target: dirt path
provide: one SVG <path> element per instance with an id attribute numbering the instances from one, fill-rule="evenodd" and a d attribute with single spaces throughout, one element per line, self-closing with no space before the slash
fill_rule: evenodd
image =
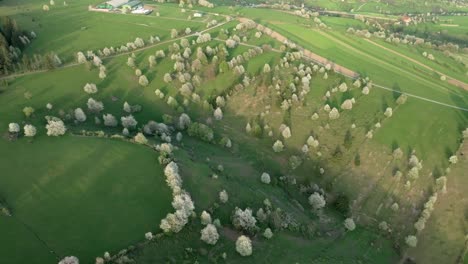
<path id="1" fill-rule="evenodd" d="M 438 73 L 439 75 L 443 75 L 447 77 L 447 82 L 451 84 L 459 87 L 465 89 L 463 90 L 468 90 L 468 84 L 449 76 L 430 67 L 416 60 L 398 52 L 388 48 L 369 39 L 363 39 L 366 41 L 380 48 L 406 59 L 406 60 L 410 61 L 431 71 Z"/>

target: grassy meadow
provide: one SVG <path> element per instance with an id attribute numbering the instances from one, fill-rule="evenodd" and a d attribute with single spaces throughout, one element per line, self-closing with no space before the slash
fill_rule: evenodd
<path id="1" fill-rule="evenodd" d="M 129 254 L 138 263 L 181 263 L 185 261 L 240 263 L 306 262 L 311 263 L 397 263 L 404 252 L 428 263 L 438 253 L 438 260 L 454 259 L 461 247 L 466 226 L 463 222 L 463 177 L 466 170 L 466 159 L 461 160 L 448 175 L 450 189 L 456 190 L 442 197 L 424 231 L 420 235 L 420 246 L 405 252 L 404 237 L 415 232 L 412 224 L 419 215 L 419 209 L 433 188 L 434 181 L 448 166 L 448 158 L 457 152 L 461 139 L 461 132 L 468 125 L 468 112 L 410 97 L 404 105 L 396 105 L 397 93 L 373 87 L 367 96 L 352 81 L 330 71 L 327 80 L 318 72 L 311 72 L 310 91 L 302 101 L 287 111 L 282 111 L 278 93 L 270 86 L 273 73 L 262 72 L 265 62 L 274 68 L 286 53 L 278 51 L 282 44 L 265 35 L 259 38 L 254 37 L 255 31 L 235 32 L 236 20 L 211 30 L 212 41 L 191 46 L 190 60 L 196 59 L 196 48 L 216 47 L 227 39 L 224 29 L 249 38 L 246 42 L 228 51 L 227 61 L 246 52 L 254 46 L 270 45 L 274 49 L 257 55 L 243 65 L 252 83 L 241 89 L 233 88 L 243 79 L 230 70 L 221 73 L 210 56 L 199 73 L 202 83 L 193 90 L 211 104 L 205 109 L 196 104 L 183 105 L 179 81 L 164 82 L 164 74 L 173 71 L 174 62 L 170 57 L 170 30 L 191 28 L 192 32 L 204 30 L 209 20 L 223 21 L 224 17 L 206 13 L 203 18 L 187 21 L 190 10 L 184 13 L 174 4 L 152 4 L 161 15 L 142 16 L 88 12 L 87 5 L 97 3 L 91 0 L 57 3 L 47 12 L 42 11 L 42 1 L 4 0 L 0 9 L 0 14 L 13 16 L 22 28 L 35 31 L 38 36 L 24 52 L 29 55 L 54 51 L 67 63 L 74 61 L 75 52 L 121 46 L 139 37 L 159 36 L 163 42 L 134 52 L 136 66 L 150 80 L 147 87 L 140 86 L 134 69 L 126 65 L 129 53 L 102 59 L 107 71 L 107 78 L 100 80 L 97 68 L 81 64 L 7 79 L 0 88 L 0 157 L 0 201 L 7 204 L 13 215 L 0 217 L 0 255 L 11 263 L 53 263 L 68 255 L 75 255 L 84 263 L 91 263 L 106 251 L 113 253 L 144 240 L 144 232 L 160 233 L 159 222 L 171 210 L 171 195 L 155 150 L 115 139 L 78 136 L 81 130 L 102 130 L 109 134 L 121 134 L 121 127 L 111 128 L 96 124 L 94 118 L 108 112 L 119 118 L 124 115 L 123 104 L 140 105 L 143 111 L 133 114 L 140 128 L 150 120 L 164 122 L 163 115 L 172 116 L 174 126 L 180 113 L 187 112 L 194 121 L 208 124 L 215 132 L 214 144 L 203 142 L 183 132 L 183 140 L 175 143 L 175 159 L 179 165 L 184 187 L 194 199 L 197 216 L 205 209 L 221 221 L 220 238 L 216 246 L 208 246 L 200 240 L 200 219 L 193 219 L 181 233 L 162 237 Z M 324 17 L 322 21 L 332 28 L 321 31 L 312 21 L 278 11 L 264 9 L 219 7 L 208 9 L 195 7 L 201 10 L 251 18 L 315 53 L 369 77 L 376 84 L 450 105 L 467 108 L 468 92 L 440 80 L 440 76 L 345 31 L 347 27 L 361 25 L 358 20 Z M 273 239 L 267 240 L 259 233 L 253 236 L 254 254 L 246 259 L 235 253 L 235 239 L 243 233 L 229 225 L 234 207 L 266 208 L 263 199 L 270 199 L 273 210 L 290 218 L 290 226 L 276 230 Z M 466 68 L 436 51 L 431 51 L 437 59 L 431 63 L 420 54 L 427 49 L 391 44 L 373 39 L 379 44 L 466 82 Z M 413 149 L 424 162 L 420 177 L 409 191 L 404 189 L 405 178 L 399 180 L 392 176 L 396 168 L 408 172 L 407 161 Z M 299 189 L 315 184 L 324 189 L 331 204 L 320 214 L 311 211 L 307 201 L 308 192 Z M 85 109 L 89 96 L 103 102 L 104 110 L 98 115 L 89 113 L 85 122 L 78 124 L 65 116 L 78 107 Z M 375 12 L 382 4 L 312 0 L 308 3 L 335 9 L 357 8 L 363 12 Z M 12 122 L 36 125 L 39 134 L 33 139 L 22 137 L 10 142 L 6 128 Z M 46 137 L 45 115 L 62 116 L 69 133 L 62 138 Z M 341 110 L 339 120 L 329 120 L 324 104 L 339 108 L 349 98 L 356 98 L 356 103 L 350 111 Z M 278 129 L 282 123 L 291 127 L 293 137 L 284 140 L 285 151 L 273 153 L 272 144 L 281 137 Z M 265 131 L 256 136 L 246 133 L 246 124 L 259 120 L 271 127 L 274 136 L 269 137 Z M 312 64 L 302 60 L 280 69 L 279 75 L 285 83 L 294 82 L 294 67 Z M 217 95 L 227 96 L 223 120 L 213 120 L 213 108 Z M 338 212 L 334 200 L 344 194 L 350 201 L 348 213 Z M 320 141 L 320 146 L 303 154 L 301 150 L 310 134 Z M 154 94 L 156 89 L 177 100 L 180 107 L 172 107 Z M 345 232 L 342 220 L 351 215 L 359 226 L 352 232 Z M 163 49 L 167 57 L 158 59 L 155 67 L 149 67 L 148 57 Z M 90 96 L 83 91 L 85 83 L 96 83 L 99 92 Z M 327 98 L 325 94 L 343 82 L 349 86 L 348 92 L 334 92 Z M 392 160 L 392 150 L 399 146 L 405 153 L 402 161 Z M 298 155 L 303 162 L 297 169 L 290 168 L 290 155 Z M 394 231 L 387 233 L 377 229 L 377 224 L 385 219 Z M 220 205 L 218 195 L 223 188 L 230 194 L 228 203 Z M 264 171 L 272 175 L 272 183 L 266 186 L 259 178 Z M 217 144 L 224 135 L 233 141 L 232 149 Z M 27 105 L 36 109 L 31 117 L 25 117 L 22 111 Z M 392 107 L 394 112 L 391 118 L 384 117 L 386 107 Z M 397 201 L 402 209 L 394 213 L 389 206 Z M 372 140 L 364 137 L 371 128 L 375 132 Z M 275 224 L 262 222 L 258 224 L 262 230 Z M 310 118 L 315 112 L 319 115 L 318 121 Z M 48 102 L 55 106 L 50 110 L 45 109 Z M 360 164 L 356 164 L 356 155 L 360 155 Z M 347 143 L 347 133 L 353 139 Z M 222 260 L 224 251 L 229 258 Z"/>

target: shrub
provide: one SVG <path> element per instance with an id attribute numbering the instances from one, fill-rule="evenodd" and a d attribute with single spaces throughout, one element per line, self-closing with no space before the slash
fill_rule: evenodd
<path id="1" fill-rule="evenodd" d="M 24 133 L 26 137 L 34 137 L 36 134 L 36 128 L 32 125 L 30 125 L 28 124 L 24 126 Z"/>
<path id="2" fill-rule="evenodd" d="M 250 238 L 246 236 L 243 235 L 239 237 L 236 242 L 236 251 L 242 256 L 250 256 L 252 253 L 252 244 Z"/>
<path id="3" fill-rule="evenodd" d="M 200 123 L 194 122 L 190 124 L 188 128 L 188 133 L 190 136 L 197 137 L 203 140 L 208 142 L 212 141 L 214 137 L 214 133 L 212 129 L 205 125 Z"/>
<path id="4" fill-rule="evenodd" d="M 261 181 L 262 183 L 269 184 L 271 180 L 270 177 L 270 175 L 268 173 L 264 172 L 261 176 Z"/>
<path id="5" fill-rule="evenodd" d="M 216 226 L 210 223 L 211 224 L 207 224 L 207 226 L 201 230 L 201 237 L 200 239 L 206 243 L 211 245 L 215 245 L 217 242 L 219 238 L 219 235 L 217 231 Z"/>
<path id="6" fill-rule="evenodd" d="M 310 204 L 312 205 L 313 209 L 318 210 L 326 206 L 326 202 L 323 196 L 320 194 L 316 192 L 311 195 L 310 195 L 308 199 Z"/>

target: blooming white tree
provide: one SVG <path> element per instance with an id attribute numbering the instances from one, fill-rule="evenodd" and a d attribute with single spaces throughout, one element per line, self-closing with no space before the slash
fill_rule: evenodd
<path id="1" fill-rule="evenodd" d="M 89 94 L 94 94 L 98 92 L 98 90 L 95 84 L 93 83 L 86 83 L 86 84 L 83 88 L 84 91 Z"/>
<path id="2" fill-rule="evenodd" d="M 57 264 L 79 264 L 79 259 L 77 257 L 73 256 L 68 256 L 64 258 Z"/>
<path id="3" fill-rule="evenodd" d="M 145 238 L 148 240 L 152 240 L 153 239 L 153 235 L 152 232 L 149 232 L 145 233 Z"/>
<path id="4" fill-rule="evenodd" d="M 86 121 L 86 115 L 82 109 L 80 108 L 78 108 L 74 110 L 75 119 L 79 122 L 83 122 Z"/>
<path id="5" fill-rule="evenodd" d="M 123 105 L 123 110 L 128 113 L 132 113 L 132 109 L 130 104 L 127 103 L 129 102 L 125 101 Z"/>
<path id="6" fill-rule="evenodd" d="M 287 139 L 291 137 L 291 131 L 289 127 L 287 125 L 282 131 L 281 133 L 284 138 Z"/>
<path id="7" fill-rule="evenodd" d="M 385 116 L 387 117 L 391 117 L 393 115 L 393 111 L 391 107 L 387 107 L 384 113 Z"/>
<path id="8" fill-rule="evenodd" d="M 456 155 L 452 155 L 449 159 L 449 162 L 452 164 L 456 164 L 458 161 L 458 157 Z"/>
<path id="9" fill-rule="evenodd" d="M 9 125 L 9 129 L 8 129 L 10 133 L 18 133 L 20 131 L 20 127 L 19 124 L 15 123 L 10 123 Z"/>
<path id="10" fill-rule="evenodd" d="M 345 218 L 344 224 L 345 228 L 350 231 L 353 231 L 356 227 L 354 220 L 351 218 L 347 218 L 346 220 Z"/>
<path id="11" fill-rule="evenodd" d="M 223 117 L 223 113 L 221 109 L 221 108 L 218 107 L 214 112 L 214 114 L 213 114 L 215 119 L 217 120 L 221 120 Z"/>
<path id="12" fill-rule="evenodd" d="M 138 134 L 134 137 L 134 141 L 139 144 L 142 144 L 143 145 L 148 143 L 148 141 L 146 137 L 141 133 L 136 133 Z"/>
<path id="13" fill-rule="evenodd" d="M 182 113 L 179 118 L 179 127 L 182 131 L 183 130 L 187 128 L 188 128 L 191 123 L 191 119 L 190 118 L 186 113 Z"/>
<path id="14" fill-rule="evenodd" d="M 347 84 L 343 82 L 343 83 L 340 84 L 338 88 L 340 92 L 346 92 L 348 89 Z"/>
<path id="15" fill-rule="evenodd" d="M 141 75 L 139 78 L 139 83 L 140 85 L 145 87 L 146 86 L 150 83 L 149 82 L 146 76 L 145 75 Z"/>
<path id="16" fill-rule="evenodd" d="M 58 118 L 51 118 L 48 120 L 48 124 L 46 125 L 47 133 L 48 136 L 60 136 L 65 134 L 66 130 L 66 128 L 63 122 L 63 121 Z"/>
<path id="17" fill-rule="evenodd" d="M 90 111 L 98 113 L 104 109 L 104 106 L 102 102 L 101 101 L 97 101 L 92 98 L 89 98 L 87 102 L 87 106 Z"/>
<path id="18" fill-rule="evenodd" d="M 236 251 L 242 256 L 250 256 L 252 253 L 252 244 L 250 238 L 246 236 L 243 235 L 239 237 L 236 242 Z"/>
<path id="19" fill-rule="evenodd" d="M 326 203 L 326 202 L 323 196 L 320 194 L 316 192 L 311 195 L 310 194 L 309 199 L 308 197 L 309 202 L 315 210 L 321 209 L 321 208 L 325 207 Z"/>
<path id="20" fill-rule="evenodd" d="M 264 172 L 263 174 L 262 172 L 261 178 L 261 182 L 267 184 L 269 184 L 271 182 L 270 175 L 268 173 Z"/>
<path id="21" fill-rule="evenodd" d="M 53 105 L 51 103 L 47 103 L 46 107 L 48 110 L 52 110 L 53 109 Z"/>
<path id="22" fill-rule="evenodd" d="M 215 245 L 217 242 L 219 238 L 219 235 L 215 225 L 211 224 L 207 224 L 207 226 L 201 230 L 201 237 L 200 239 L 206 243 L 211 245 Z"/>
<path id="23" fill-rule="evenodd" d="M 219 198 L 222 203 L 224 203 L 228 202 L 229 196 L 226 190 L 222 190 L 219 194 Z"/>
<path id="24" fill-rule="evenodd" d="M 122 126 L 126 128 L 135 128 L 138 123 L 132 115 L 128 115 L 130 116 L 122 116 L 121 119 Z"/>
<path id="25" fill-rule="evenodd" d="M 203 211 L 200 216 L 201 222 L 203 225 L 207 225 L 212 223 L 211 215 L 208 212 L 204 211 Z"/>
<path id="26" fill-rule="evenodd" d="M 340 115 L 339 111 L 335 108 L 334 108 L 329 112 L 329 116 L 330 120 L 334 120 L 339 118 L 340 116 Z"/>
<path id="27" fill-rule="evenodd" d="M 405 238 L 405 240 L 406 244 L 411 247 L 416 247 L 417 245 L 417 241 L 418 243 L 417 237 L 413 235 L 410 235 Z"/>
<path id="28" fill-rule="evenodd" d="M 87 60 L 83 52 L 78 52 L 77 55 L 77 61 L 79 64 L 86 63 L 87 61 Z"/>
<path id="29" fill-rule="evenodd" d="M 284 147 L 283 143 L 279 140 L 277 140 L 273 145 L 273 147 L 272 147 L 274 151 L 275 152 L 277 153 L 283 151 Z"/>
<path id="30" fill-rule="evenodd" d="M 347 110 L 351 110 L 353 106 L 353 103 L 351 99 L 347 99 L 342 103 L 341 108 L 342 109 Z"/>
<path id="31" fill-rule="evenodd" d="M 36 134 L 36 127 L 35 127 L 32 125 L 28 124 L 24 126 L 24 133 L 26 137 L 34 137 Z"/>
<path id="32" fill-rule="evenodd" d="M 236 206 L 232 220 L 235 227 L 239 229 L 252 230 L 257 227 L 256 226 L 256 220 L 252 213 L 252 210 L 249 208 L 244 209 L 246 210 L 242 210 Z"/>
<path id="33" fill-rule="evenodd" d="M 271 229 L 270 228 L 266 228 L 263 234 L 264 237 L 268 239 L 271 239 L 273 237 L 273 233 Z"/>
<path id="34" fill-rule="evenodd" d="M 111 114 L 105 114 L 104 116 L 103 114 L 104 125 L 106 126 L 113 127 L 117 126 L 118 122 L 116 118 Z"/>
<path id="35" fill-rule="evenodd" d="M 370 88 L 369 90 L 368 86 L 365 86 L 362 90 L 362 94 L 367 95 L 370 93 Z"/>

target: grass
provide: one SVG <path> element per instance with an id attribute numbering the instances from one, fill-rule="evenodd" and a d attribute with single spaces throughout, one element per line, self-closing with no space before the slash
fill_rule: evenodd
<path id="1" fill-rule="evenodd" d="M 0 8 L 0 15 L 9 15 L 16 20 L 23 29 L 36 32 L 37 36 L 26 50 L 26 54 L 30 56 L 34 54 L 44 54 L 51 51 L 56 52 L 64 62 L 74 61 L 76 52 L 101 49 L 112 46 L 116 48 L 129 42 L 133 42 L 137 37 L 143 38 L 147 43 L 150 36 L 158 36 L 162 40 L 170 39 L 170 29 L 184 30 L 189 27 L 195 32 L 205 28 L 205 23 L 197 21 L 190 21 L 178 16 L 181 11 L 164 7 L 160 9 L 161 16 L 157 17 L 153 14 L 149 16 L 135 15 L 112 14 L 97 12 L 92 12 L 87 10 L 88 5 L 97 3 L 92 0 L 84 1 L 69 1 L 68 6 L 62 6 L 61 3 L 51 7 L 50 12 L 42 11 L 42 1 L 26 1 L 19 5 L 17 13 L 11 13 L 12 8 L 8 7 Z"/>
<path id="2" fill-rule="evenodd" d="M 171 193 L 165 182 L 161 166 L 157 163 L 154 152 L 148 149 L 120 141 L 69 136 L 62 138 L 50 138 L 43 136 L 31 142 L 24 138 L 14 142 L 0 141 L 1 156 L 17 157 L 9 162 L 0 162 L 0 168 L 5 174 L 0 180 L 0 193 L 10 207 L 14 216 L 3 221 L 0 227 L 2 234 L 15 232 L 7 241 L 3 239 L 1 254 L 3 259 L 9 263 L 51 263 L 56 256 L 61 257 L 74 254 L 83 261 L 90 262 L 105 251 L 116 252 L 129 244 L 141 240 L 145 232 L 156 229 L 159 221 L 171 210 Z"/>

